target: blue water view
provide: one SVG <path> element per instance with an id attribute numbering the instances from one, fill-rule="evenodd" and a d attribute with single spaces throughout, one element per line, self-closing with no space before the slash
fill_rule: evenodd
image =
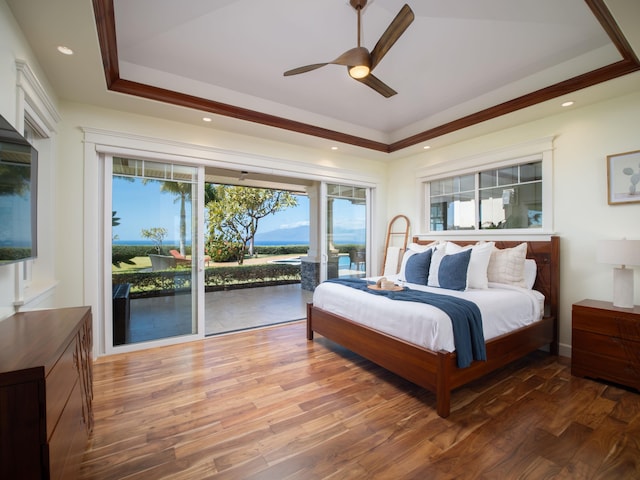
<path id="1" fill-rule="evenodd" d="M 295 245 L 309 245 L 309 242 L 299 241 L 301 242 L 281 241 L 256 241 L 253 245 L 260 246 L 272 246 Z M 130 246 L 152 246 L 155 244 L 151 241 L 147 240 L 121 240 L 113 240 L 111 244 L 121 246 L 125 245 Z M 333 242 L 338 245 L 343 244 L 352 244 L 353 242 L 337 242 Z M 169 245 L 174 243 L 171 241 L 165 241 L 164 244 Z M 187 242 L 187 246 L 191 244 L 190 242 Z"/>
<path id="2" fill-rule="evenodd" d="M 120 239 L 111 241 L 113 245 L 125 246 L 154 246 L 154 242 L 147 240 L 118 240 Z M 253 245 L 260 246 L 272 246 L 295 245 L 308 245 L 308 242 L 274 241 L 256 241 Z M 162 243 L 171 246 L 174 242 L 167 240 Z M 187 246 L 191 245 L 191 242 L 187 241 Z"/>

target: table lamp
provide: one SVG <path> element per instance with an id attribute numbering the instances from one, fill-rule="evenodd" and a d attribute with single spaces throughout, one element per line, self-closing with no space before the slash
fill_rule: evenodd
<path id="1" fill-rule="evenodd" d="M 601 240 L 598 245 L 597 258 L 600 263 L 617 264 L 622 266 L 614 269 L 613 288 L 613 306 L 623 308 L 634 308 L 634 272 L 632 268 L 625 268 L 628 266 L 640 265 L 640 240 L 631 240 L 623 239 L 621 240 Z"/>

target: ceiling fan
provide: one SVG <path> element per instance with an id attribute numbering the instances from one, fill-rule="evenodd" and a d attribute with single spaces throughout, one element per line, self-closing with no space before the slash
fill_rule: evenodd
<path id="1" fill-rule="evenodd" d="M 308 72 L 330 64 L 342 65 L 346 66 L 351 77 L 366 85 L 387 98 L 396 94 L 397 92 L 385 84 L 371 73 L 389 50 L 405 31 L 415 18 L 414 13 L 406 3 L 401 9 L 382 35 L 371 52 L 361 45 L 361 11 L 366 5 L 368 0 L 350 0 L 350 4 L 357 12 L 357 46 L 345 52 L 334 60 L 329 62 L 312 64 L 296 68 L 285 72 L 284 77 Z"/>

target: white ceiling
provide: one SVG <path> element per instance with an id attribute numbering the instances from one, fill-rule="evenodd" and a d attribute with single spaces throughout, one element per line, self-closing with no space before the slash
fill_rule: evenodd
<path id="1" fill-rule="evenodd" d="M 349 77 L 344 66 L 331 65 L 300 75 L 284 77 L 282 72 L 302 65 L 329 61 L 356 45 L 356 11 L 344 0 L 114 0 L 119 78 L 240 108 L 384 144 L 391 144 L 622 60 L 622 56 L 584 0 L 370 0 L 362 14 L 362 44 L 370 50 L 405 2 L 415 12 L 415 20 L 374 70 L 374 74 L 399 93 L 388 99 Z M 106 106 L 188 122 L 200 122 L 204 112 L 108 91 L 91 0 L 6 0 L 58 95 L 67 100 Z M 328 145 L 323 136 L 303 134 L 214 114 L 213 127 L 314 146 Z M 635 32 L 640 26 L 640 2 L 628 0 L 606 0 L 628 41 L 639 51 L 640 43 Z M 633 81 L 621 82 L 613 89 L 598 88 L 588 101 L 638 89 L 637 72 Z M 54 47 L 63 44 L 73 48 L 76 55 L 63 58 Z M 544 109 L 529 108 L 535 115 L 546 114 Z"/>

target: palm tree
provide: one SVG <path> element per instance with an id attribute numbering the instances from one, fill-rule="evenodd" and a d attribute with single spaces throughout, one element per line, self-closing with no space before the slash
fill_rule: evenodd
<path id="1" fill-rule="evenodd" d="M 191 195 L 193 184 L 189 183 L 185 183 L 168 181 L 162 181 L 161 192 L 169 193 L 177 196 L 175 201 L 180 203 L 179 237 L 179 250 L 181 255 L 186 255 L 186 250 L 185 246 L 186 242 L 186 202 L 191 199 Z"/>
<path id="2" fill-rule="evenodd" d="M 177 197 L 175 201 L 180 202 L 179 239 L 179 250 L 181 255 L 186 255 L 186 203 L 192 199 L 192 189 L 195 184 L 188 183 L 148 179 L 144 179 L 142 183 L 155 182 L 160 182 L 161 186 L 160 191 L 164 193 L 169 193 Z M 218 193 L 212 184 L 205 183 L 204 190 L 204 199 L 205 205 L 218 199 Z"/>

